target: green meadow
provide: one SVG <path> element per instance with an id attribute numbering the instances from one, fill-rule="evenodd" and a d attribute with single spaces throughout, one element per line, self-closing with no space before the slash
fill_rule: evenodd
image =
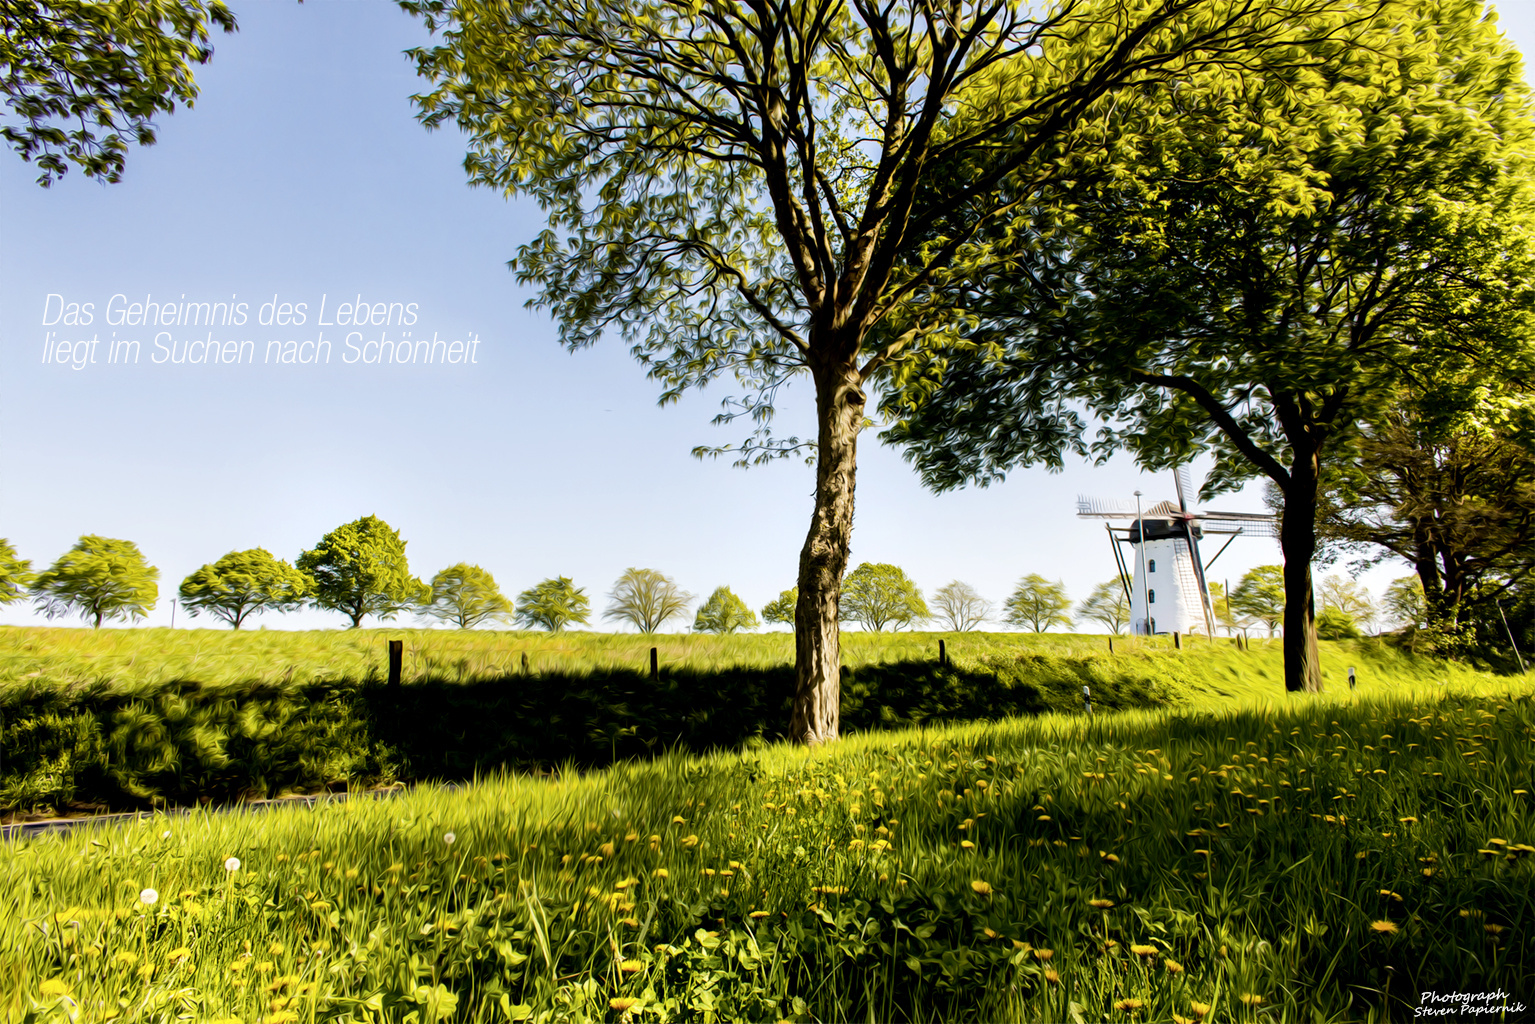
<path id="1" fill-rule="evenodd" d="M 1531 773 L 1535 687 L 1371 645 L 1326 645 L 1327 693 L 1289 697 L 1280 690 L 1277 649 L 1117 642 L 1112 656 L 1103 637 L 944 636 L 955 665 L 935 667 L 937 634 L 847 635 L 851 703 L 863 719 L 836 744 L 810 752 L 772 741 L 771 726 L 705 754 L 670 748 L 584 769 L 571 757 L 543 775 L 490 767 L 453 790 L 425 782 L 394 798 L 271 810 L 149 814 L 130 825 L 93 825 L 0 846 L 0 893 L 14 909 L 0 920 L 0 1016 L 13 1021 L 757 1021 L 1389 1021 L 1413 1018 L 1425 992 L 1506 992 L 1508 1008 L 1476 1019 L 1526 1020 L 1535 988 L 1535 858 Z M 7 740 L 15 701 L 122 688 L 148 717 L 160 696 L 279 693 L 283 687 L 377 688 L 384 639 L 408 637 L 404 693 L 649 677 L 644 638 L 445 633 L 197 634 L 16 630 L 3 633 Z M 782 673 L 788 637 L 660 638 L 661 688 Z M 1067 702 L 1085 677 L 1126 706 L 1089 715 Z M 1042 709 L 966 722 L 951 719 L 1006 699 Z M 1359 669 L 1356 692 L 1341 681 L 1349 664 Z"/>

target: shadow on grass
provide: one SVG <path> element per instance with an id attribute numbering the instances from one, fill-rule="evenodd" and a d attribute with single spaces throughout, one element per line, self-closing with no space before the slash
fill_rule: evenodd
<path id="1" fill-rule="evenodd" d="M 187 679 L 127 692 L 108 685 L 11 691 L 4 696 L 3 764 L 0 768 L 0 808 L 12 813 L 186 805 L 409 780 L 462 780 L 493 771 L 541 772 L 566 765 L 587 769 L 676 749 L 697 754 L 781 740 L 793 688 L 793 670 L 778 669 L 663 670 L 657 680 L 637 671 L 518 675 L 462 682 L 430 677 L 395 688 L 376 680 L 299 685 L 259 682 L 212 687 Z M 1161 706 L 1165 699 L 1128 667 L 1106 677 L 1100 662 L 1029 655 L 1007 663 L 965 668 L 910 661 L 843 669 L 842 729 L 851 732 L 1082 710 L 1082 685 L 1092 685 L 1095 709 Z"/>

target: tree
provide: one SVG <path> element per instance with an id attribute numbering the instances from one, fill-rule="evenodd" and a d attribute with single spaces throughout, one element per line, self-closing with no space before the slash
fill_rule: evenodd
<path id="1" fill-rule="evenodd" d="M 1239 615 L 1260 621 L 1267 626 L 1270 638 L 1274 635 L 1276 627 L 1285 619 L 1285 579 L 1283 567 L 1278 565 L 1265 565 L 1253 568 L 1244 575 L 1232 593 L 1230 599 L 1231 606 Z"/>
<path id="2" fill-rule="evenodd" d="M 350 617 L 353 628 L 359 628 L 364 617 L 371 615 L 386 620 L 430 597 L 430 588 L 410 574 L 405 550 L 406 544 L 387 523 L 372 514 L 337 528 L 324 536 L 314 549 L 302 552 L 296 566 L 315 581 L 315 589 L 310 601 L 314 607 L 342 612 Z"/>
<path id="3" fill-rule="evenodd" d="M 461 629 L 469 629 L 489 620 L 505 621 L 513 615 L 513 606 L 502 593 L 491 573 L 476 565 L 459 563 L 439 571 L 431 580 L 429 597 L 420 609 L 422 613 L 455 625 Z"/>
<path id="4" fill-rule="evenodd" d="M 1052 583 L 1038 574 L 1030 574 L 1022 578 L 1004 606 L 1005 621 L 1014 626 L 1031 628 L 1036 633 L 1047 631 L 1052 625 L 1068 626 L 1072 623 L 1067 611 L 1071 605 L 1063 584 L 1059 582 Z"/>
<path id="5" fill-rule="evenodd" d="M 1122 633 L 1130 618 L 1130 607 L 1123 580 L 1117 578 L 1097 585 L 1086 600 L 1082 602 L 1077 611 L 1078 620 L 1096 621 L 1106 626 L 1114 634 Z"/>
<path id="6" fill-rule="evenodd" d="M 1217 469 L 1204 497 L 1254 475 L 1269 476 L 1284 497 L 1281 539 L 1286 577 L 1285 680 L 1287 690 L 1320 689 L 1311 573 L 1323 466 L 1346 457 L 1365 423 L 1406 386 L 1449 368 L 1464 384 L 1528 374 L 1532 232 L 1531 125 L 1518 54 L 1474 0 L 1433 4 L 1391 0 L 1370 11 L 1349 45 L 1275 44 L 1295 54 L 1260 74 L 1204 67 L 1182 81 L 1126 95 L 1098 134 L 1061 156 L 1076 177 L 1047 195 L 1020 196 L 1016 224 L 987 231 L 1012 262 L 975 282 L 971 324 L 915 352 L 893 410 L 903 419 L 890 433 L 934 481 L 995 478 L 1013 464 L 1057 464 L 1066 452 L 1130 450 L 1145 468 L 1163 468 L 1213 450 Z M 1101 426 L 1091 447 L 1085 437 L 1092 418 Z"/>
<path id="7" fill-rule="evenodd" d="M 276 558 L 263 548 L 229 552 L 214 563 L 204 565 L 183 580 L 178 592 L 181 605 L 193 618 L 204 610 L 229 623 L 235 629 L 239 629 L 247 615 L 267 610 L 283 610 L 294 607 L 313 594 L 314 584 L 311 579 L 285 561 Z"/>
<path id="8" fill-rule="evenodd" d="M 840 613 L 843 618 L 860 623 L 866 630 L 881 631 L 888 625 L 893 629 L 929 618 L 929 611 L 919 590 L 899 567 L 885 563 L 860 563 L 842 583 Z M 805 611 L 802 605 L 797 611 Z"/>
<path id="9" fill-rule="evenodd" d="M 784 591 L 772 602 L 763 609 L 762 618 L 768 622 L 786 624 L 793 627 L 795 623 L 795 610 L 798 600 L 798 588 L 794 587 Z"/>
<path id="10" fill-rule="evenodd" d="M 1318 589 L 1318 594 L 1322 608 L 1333 608 L 1357 627 L 1367 625 L 1375 619 L 1377 612 L 1374 602 L 1367 589 L 1356 581 L 1333 575 L 1324 578 Z"/>
<path id="11" fill-rule="evenodd" d="M 727 634 L 742 630 L 755 630 L 758 625 L 757 615 L 725 585 L 716 589 L 698 610 L 693 626 L 694 631 L 721 634 Z"/>
<path id="12" fill-rule="evenodd" d="M 157 601 L 159 570 L 150 565 L 134 542 L 84 534 L 73 547 L 36 578 L 32 590 L 37 605 L 49 619 L 75 611 L 99 629 L 105 619 L 142 619 Z"/>
<path id="13" fill-rule="evenodd" d="M 747 414 L 759 428 L 741 445 L 696 449 L 699 454 L 734 453 L 740 465 L 809 450 L 817 466 L 814 506 L 799 562 L 795 681 L 789 735 L 813 745 L 839 734 L 839 595 L 849 556 L 858 435 L 866 423 L 868 391 L 951 310 L 950 283 L 956 269 L 988 265 L 996 248 L 975 233 L 1013 209 L 1018 194 L 1060 173 L 1041 153 L 1107 96 L 1161 78 L 1182 78 L 1199 59 L 1261 63 L 1245 46 L 1265 47 L 1287 16 L 1341 0 L 1292 0 L 1260 5 L 1198 0 L 1081 0 L 1033 18 L 1029 7 L 1004 0 L 968 0 L 944 6 L 913 0 L 883 5 L 822 0 L 747 5 L 724 0 L 404 0 L 442 40 L 411 52 L 432 89 L 416 99 L 425 125 L 455 124 L 470 137 L 466 168 L 473 183 L 535 198 L 548 215 L 548 229 L 520 248 L 512 264 L 520 282 L 538 289 L 530 304 L 551 309 L 567 347 L 580 349 L 616 332 L 662 387 L 662 403 L 729 373 L 743 385 L 744 396 L 727 400 L 717 423 Z M 816 397 L 816 436 L 773 439 L 766 433 L 780 386 L 796 374 L 809 375 Z M 984 158 L 985 173 L 935 189 L 931 168 Z M 938 224 L 962 224 L 938 237 Z"/>
<path id="14" fill-rule="evenodd" d="M 956 631 L 968 631 L 974 629 L 986 620 L 992 609 L 992 603 L 983 598 L 970 584 L 955 580 L 936 590 L 932 604 L 936 612 L 934 618 L 946 623 L 949 629 Z"/>
<path id="15" fill-rule="evenodd" d="M 1358 623 L 1343 610 L 1335 606 L 1325 606 L 1317 616 L 1316 623 L 1318 638 L 1324 640 L 1358 639 L 1362 635 Z"/>
<path id="16" fill-rule="evenodd" d="M 87 176 L 115 183 L 121 178 L 129 141 L 148 146 L 155 141 L 154 114 L 174 112 L 178 101 L 191 108 L 198 93 L 191 65 L 206 63 L 214 52 L 208 44 L 210 25 L 233 33 L 237 21 L 220 0 L 8 0 L 0 6 L 0 91 L 17 123 L 3 125 L 0 134 L 27 162 L 35 161 L 42 170 L 38 183 L 46 186 L 67 171 L 67 161 L 78 165 Z"/>
<path id="17" fill-rule="evenodd" d="M 542 628 L 554 633 L 560 632 L 570 624 L 588 624 L 590 603 L 583 588 L 575 588 L 571 578 L 559 577 L 547 579 L 518 595 L 515 612 L 518 623 L 529 628 Z"/>
<path id="18" fill-rule="evenodd" d="M 618 579 L 609 595 L 611 605 L 603 614 L 603 618 L 631 623 L 642 633 L 654 633 L 666 620 L 684 615 L 693 595 L 681 590 L 672 580 L 656 570 L 629 568 Z"/>
<path id="19" fill-rule="evenodd" d="M 1396 625 L 1414 630 L 1428 625 L 1427 606 L 1421 581 L 1416 575 L 1395 579 L 1386 588 L 1384 604 L 1386 612 Z"/>
<path id="20" fill-rule="evenodd" d="M 1235 634 L 1236 630 L 1243 627 L 1245 620 L 1232 606 L 1230 597 L 1226 594 L 1225 585 L 1211 581 L 1209 589 L 1213 613 L 1219 626 L 1225 628 L 1229 636 Z"/>
<path id="21" fill-rule="evenodd" d="M 1479 409 L 1445 408 L 1444 389 L 1435 387 L 1417 395 L 1405 395 L 1376 422 L 1364 426 L 1355 461 L 1336 467 L 1323 501 L 1319 532 L 1336 550 L 1365 553 L 1355 564 L 1363 568 L 1394 554 L 1415 567 L 1430 622 L 1454 647 L 1468 602 L 1495 600 L 1535 576 L 1535 457 L 1523 429 L 1486 405 L 1506 400 L 1511 389 L 1487 389 L 1477 394 Z M 1529 415 L 1528 409 L 1514 409 L 1515 414 Z M 1466 390 L 1452 386 L 1450 394 Z"/>
<path id="22" fill-rule="evenodd" d="M 36 579 L 36 575 L 32 572 L 30 560 L 21 559 L 7 539 L 0 538 L 0 605 L 12 603 L 23 598 Z"/>

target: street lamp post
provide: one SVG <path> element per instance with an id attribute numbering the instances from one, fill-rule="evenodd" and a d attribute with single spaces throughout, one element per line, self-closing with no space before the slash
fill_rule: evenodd
<path id="1" fill-rule="evenodd" d="M 1137 504 L 1137 532 L 1139 540 L 1137 546 L 1142 584 L 1143 608 L 1143 630 L 1146 635 L 1151 635 L 1151 623 L 1149 611 L 1149 580 L 1146 568 L 1144 524 L 1142 514 L 1141 491 L 1137 489 L 1134 493 Z"/>

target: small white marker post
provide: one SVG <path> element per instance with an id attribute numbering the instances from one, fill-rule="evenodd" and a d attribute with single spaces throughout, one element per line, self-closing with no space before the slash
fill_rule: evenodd
<path id="1" fill-rule="evenodd" d="M 1350 691 L 1354 689 L 1356 684 L 1355 668 L 1351 666 L 1348 669 L 1348 678 Z"/>
<path id="2" fill-rule="evenodd" d="M 1092 709 L 1090 701 L 1090 691 L 1088 685 L 1083 685 L 1084 701 L 1084 706 L 1086 713 L 1090 714 L 1092 713 Z"/>

